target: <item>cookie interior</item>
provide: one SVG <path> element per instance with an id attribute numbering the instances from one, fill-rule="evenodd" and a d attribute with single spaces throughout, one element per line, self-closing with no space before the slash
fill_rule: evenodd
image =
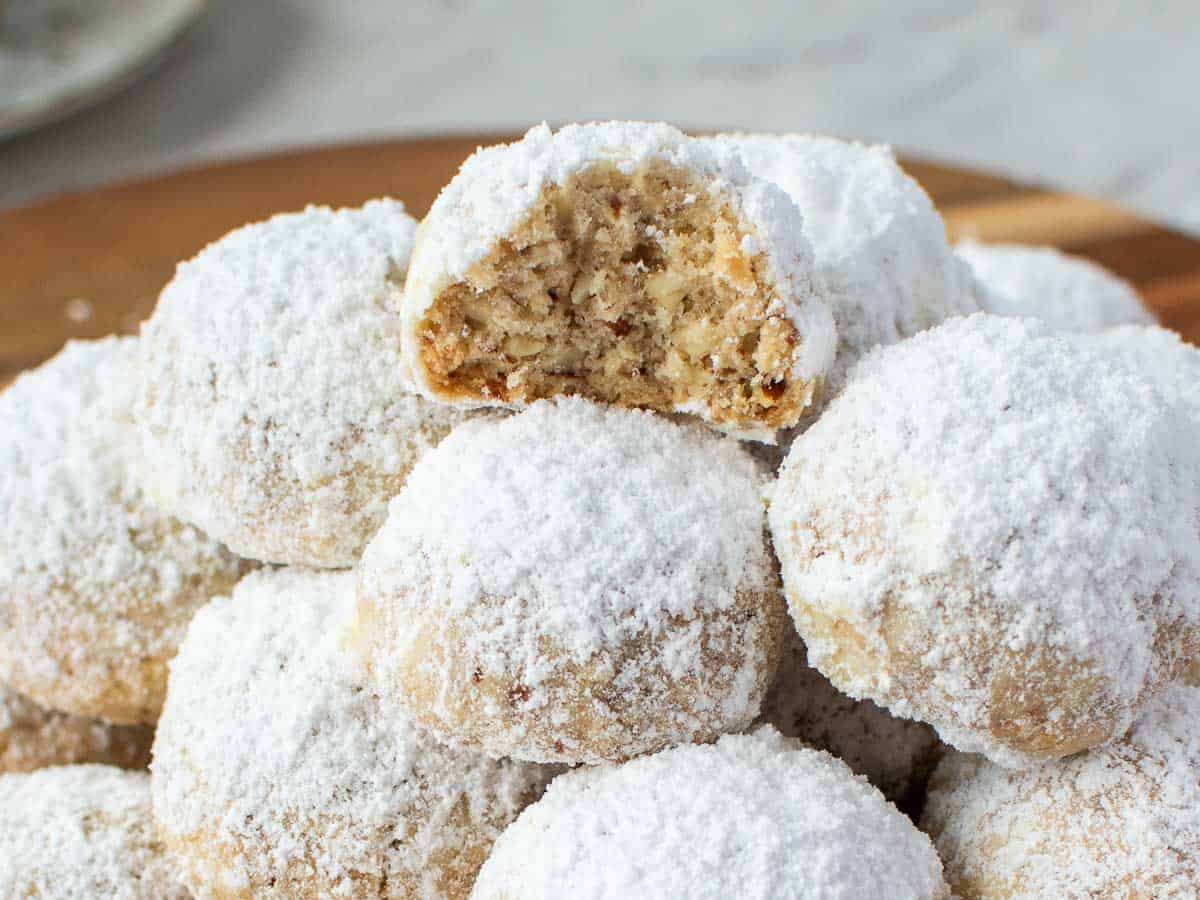
<path id="1" fill-rule="evenodd" d="M 784 312 L 764 253 L 751 251 L 746 228 L 727 200 L 686 170 L 659 160 L 626 172 L 611 163 L 593 164 L 562 183 L 547 187 L 525 220 L 470 270 L 466 278 L 440 290 L 419 326 L 421 363 L 435 391 L 448 399 L 464 398 L 519 404 L 561 394 L 578 394 L 598 401 L 665 412 L 686 409 L 729 428 L 774 429 L 794 424 L 811 400 L 814 383 L 793 377 L 793 358 L 802 337 Z"/>

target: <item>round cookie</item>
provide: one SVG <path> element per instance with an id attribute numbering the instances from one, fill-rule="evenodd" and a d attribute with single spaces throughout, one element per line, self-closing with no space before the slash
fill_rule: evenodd
<path id="1" fill-rule="evenodd" d="M 155 743 L 152 783 L 155 819 L 185 881 L 198 898 L 465 898 L 493 840 L 526 804 L 536 799 L 553 772 L 546 767 L 490 759 L 441 745 L 380 701 L 348 647 L 354 610 L 353 575 L 281 569 L 247 576 L 230 597 L 218 598 L 198 613 L 172 669 L 168 699 Z"/>
<path id="2" fill-rule="evenodd" d="M 1165 690 L 1128 735 L 1105 747 L 1046 766 L 1016 773 L 996 766 L 975 755 L 949 754 L 934 773 L 922 823 L 933 839 L 945 863 L 948 880 L 961 900 L 987 900 L 991 898 L 1050 897 L 1074 900 L 1089 898 L 1191 898 L 1200 879 L 1200 688 L 1178 684 Z"/>
<path id="3" fill-rule="evenodd" d="M 958 244 L 958 253 L 971 267 L 986 289 L 981 298 L 982 310 L 997 315 L 1031 317 L 1043 320 L 1056 328 L 1068 331 L 1093 332 L 1124 324 L 1153 324 L 1156 320 L 1131 284 L 1090 260 L 1066 254 L 1052 247 L 1011 244 L 984 244 L 968 241 Z"/>
<path id="4" fill-rule="evenodd" d="M 1037 321 L 981 315 L 956 320 L 868 356 L 821 419 L 793 445 L 771 499 L 770 524 L 792 614 L 814 665 L 850 696 L 874 700 L 898 715 L 931 723 L 946 742 L 1012 767 L 1076 752 L 1123 734 L 1152 694 L 1181 673 L 1200 648 L 1200 481 L 1191 425 L 1138 373 Z"/>
<path id="5" fill-rule="evenodd" d="M 476 883 L 473 900 L 537 900 L 565 897 L 714 900 L 737 897 L 765 900 L 820 900 L 849 897 L 859 900 L 950 900 L 940 863 L 928 839 L 876 791 L 836 759 L 763 727 L 748 735 L 725 735 L 715 745 L 678 747 L 620 765 L 577 770 L 556 778 L 542 799 L 527 809 L 497 842 Z"/>
<path id="6" fill-rule="evenodd" d="M 99 720 L 80 717 L 45 709 L 17 693 L 0 686 L 0 772 L 26 772 L 45 767 L 78 763 L 108 764 L 130 769 L 144 769 L 149 763 L 154 730 L 147 726 L 115 726 Z"/>
<path id="7" fill-rule="evenodd" d="M 215 592 L 228 590 L 245 569 L 245 563 L 196 529 L 154 509 L 136 482 L 137 442 L 130 415 L 137 388 L 137 338 L 110 338 L 87 342 L 70 342 L 53 360 L 24 375 L 0 395 L 0 682 L 48 708 L 123 724 L 151 723 L 157 718 L 166 684 L 166 668 L 193 612 Z"/>
<path id="8" fill-rule="evenodd" d="M 944 223 L 924 189 L 900 167 L 890 147 L 804 134 L 727 134 L 708 139 L 734 148 L 754 175 L 777 184 L 795 201 L 803 216 L 805 233 L 813 247 L 817 273 L 824 286 L 837 328 L 838 350 L 825 395 L 830 396 L 844 385 L 848 371 L 863 355 L 877 345 L 890 345 L 952 317 L 978 311 L 980 288 L 967 265 L 959 259 L 947 241 Z"/>
<path id="9" fill-rule="evenodd" d="M 857 774 L 864 776 L 905 813 L 918 813 L 923 798 L 926 779 L 945 750 L 933 729 L 923 723 L 895 717 L 869 700 L 856 700 L 841 693 L 819 671 L 808 664 L 804 644 L 790 627 L 776 678 L 763 701 L 760 720 L 816 749 L 827 751 L 845 762 Z"/>
<path id="10" fill-rule="evenodd" d="M 153 827 L 147 774 L 100 765 L 76 765 L 46 768 L 30 773 L 0 774 L 0 896 L 16 898 L 36 897 L 42 900 L 77 900 L 81 898 L 105 898 L 109 900 L 186 900 L 190 896 L 179 882 Z"/>
<path id="11" fill-rule="evenodd" d="M 414 460 L 462 418 L 462 413 L 434 406 L 408 391 L 400 355 L 399 318 L 388 309 L 397 304 L 416 225 L 398 201 L 376 200 L 358 209 L 310 208 L 237 229 L 180 265 L 143 330 L 144 392 L 137 411 L 146 450 L 146 487 L 162 508 L 201 527 L 245 557 L 271 562 L 327 567 L 351 566 L 384 517 L 388 498 L 398 490 Z"/>
<path id="12" fill-rule="evenodd" d="M 836 341 L 830 310 L 812 281 L 812 252 L 804 237 L 799 210 L 779 188 L 751 176 L 734 153 L 661 124 L 610 122 L 568 126 L 554 133 L 542 124 L 516 143 L 479 149 L 442 191 L 421 227 L 404 291 L 404 350 L 418 388 L 429 397 L 454 404 L 519 406 L 554 395 L 573 394 L 623 406 L 695 414 L 728 432 L 771 442 L 777 431 L 798 421 L 832 362 Z"/>
<path id="13" fill-rule="evenodd" d="M 360 573 L 361 628 L 370 662 L 388 693 L 439 736 L 497 755 L 546 762 L 590 763 L 622 759 L 689 741 L 704 741 L 751 724 L 774 669 L 786 619 L 772 560 L 765 542 L 760 477 L 755 463 L 737 444 L 699 426 L 677 424 L 647 412 L 600 406 L 576 397 L 536 403 L 515 417 L 461 428 L 420 461 L 391 507 L 388 521 L 364 553 Z"/>

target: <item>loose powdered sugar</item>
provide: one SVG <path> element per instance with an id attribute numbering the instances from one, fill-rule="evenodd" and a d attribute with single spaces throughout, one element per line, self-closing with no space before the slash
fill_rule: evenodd
<path id="1" fill-rule="evenodd" d="M 999 315 L 1037 317 L 1062 330 L 1089 332 L 1124 324 L 1152 324 L 1155 320 L 1132 285 L 1091 261 L 1063 253 L 1055 248 L 1007 244 L 987 245 L 965 241 L 957 247 L 958 253 L 972 268 L 985 287 L 981 305 L 985 311 Z"/>
<path id="2" fill-rule="evenodd" d="M 376 200 L 352 211 L 313 207 L 235 230 L 180 266 L 144 329 L 144 397 L 138 411 L 150 466 L 146 480 L 151 493 L 168 510 L 203 527 L 247 557 L 328 567 L 351 565 L 384 515 L 387 499 L 395 493 L 415 458 L 463 417 L 461 413 L 432 406 L 407 390 L 400 354 L 399 318 L 387 310 L 396 305 L 416 226 L 398 201 Z"/>
<path id="3" fill-rule="evenodd" d="M 771 277 L 779 286 L 779 297 L 802 339 L 793 376 L 806 381 L 824 375 L 831 365 L 836 344 L 835 330 L 828 306 L 815 292 L 812 280 L 812 250 L 805 239 L 799 210 L 779 188 L 750 174 L 737 156 L 728 150 L 688 136 L 664 123 L 601 122 L 567 126 L 554 133 L 544 124 L 530 129 L 518 143 L 482 148 L 464 162 L 457 176 L 443 189 L 424 221 L 406 285 L 404 307 L 406 354 L 410 360 L 418 359 L 419 322 L 440 291 L 452 281 L 464 279 L 472 265 L 485 257 L 534 206 L 547 186 L 564 183 L 569 177 L 597 163 L 612 163 L 626 174 L 655 159 L 696 173 L 708 184 L 710 193 L 730 204 L 748 231 L 742 250 L 749 253 L 765 252 Z"/>
<path id="4" fill-rule="evenodd" d="M 928 720 L 948 742 L 1007 765 L 1028 763 L 1032 750 L 1002 730 L 1012 720 L 1024 719 L 1067 742 L 1083 733 L 1090 744 L 1123 732 L 1147 696 L 1176 674 L 1196 645 L 1200 616 L 1200 488 L 1193 427 L 1136 372 L 1036 322 L 978 315 L 957 320 L 865 358 L 845 392 L 793 448 L 773 496 L 770 520 L 792 608 L 814 664 L 851 695 L 876 699 L 898 714 Z M 1063 686 L 1019 669 L 1027 661 L 1059 671 L 1085 671 L 1080 695 L 1035 696 Z M 853 651 L 838 638 L 844 628 L 860 642 Z M 822 615 L 845 623 L 830 631 Z"/>
<path id="5" fill-rule="evenodd" d="M 1126 325 L 1079 337 L 1080 341 L 1098 348 L 1103 352 L 1113 354 L 1155 384 L 1166 398 L 1180 401 L 1200 424 L 1200 348 L 1183 340 L 1178 333 L 1156 326 Z"/>
<path id="6" fill-rule="evenodd" d="M 1192 897 L 1200 880 L 1200 688 L 1179 684 L 1166 688 L 1126 737 L 1108 746 L 1027 771 L 1009 772 L 978 757 L 959 755 L 947 756 L 933 777 L 923 825 L 933 835 L 954 887 L 965 896 L 999 896 L 1019 898 Z"/>
<path id="7" fill-rule="evenodd" d="M 614 727 L 629 729 L 616 751 L 622 757 L 688 739 L 690 735 L 745 727 L 756 713 L 780 639 L 777 587 L 763 533 L 763 505 L 756 465 L 735 442 L 643 412 L 599 406 L 576 397 L 535 403 L 516 417 L 460 428 L 415 467 L 402 493 L 392 502 L 388 521 L 363 555 L 360 595 L 372 612 L 365 627 L 375 632 L 374 664 L 389 679 L 414 658 L 433 653 L 421 666 L 431 727 L 462 739 L 456 705 L 479 693 L 478 683 L 494 677 L 512 686 L 507 704 L 476 712 L 488 720 L 481 729 L 488 752 L 536 754 L 525 727 L 553 731 L 567 707 L 585 706 L 589 718 L 610 722 L 623 702 L 637 709 Z M 563 733 L 557 759 L 596 761 L 595 750 Z M 607 673 L 599 684 L 585 684 L 589 665 Z"/>
<path id="8" fill-rule="evenodd" d="M 979 286 L 948 244 L 942 220 L 922 187 L 901 169 L 889 147 L 803 134 L 728 134 L 708 140 L 734 148 L 754 175 L 777 184 L 793 198 L 803 215 L 805 233 L 814 249 L 817 274 L 830 302 L 838 333 L 838 356 L 829 378 L 829 394 L 840 389 L 851 366 L 874 346 L 891 344 L 954 316 L 977 311 Z"/>
<path id="9" fill-rule="evenodd" d="M 43 900 L 77 900 L 81 898 L 110 898 L 116 900 L 186 900 L 189 895 L 179 882 L 153 830 L 147 775 L 99 765 L 52 767 L 31 773 L 0 775 L 0 895 L 9 898 L 37 897 Z"/>
<path id="10" fill-rule="evenodd" d="M 287 569 L 249 575 L 230 597 L 218 598 L 198 613 L 172 669 L 169 696 L 156 740 L 153 773 L 154 813 L 196 896 L 363 897 L 464 897 L 493 839 L 541 789 L 553 771 L 540 767 L 489 759 L 441 745 L 379 700 L 345 643 L 352 639 L 353 575 Z"/>
<path id="11" fill-rule="evenodd" d="M 594 900 L 674 898 L 768 900 L 895 900 L 948 898 L 939 861 L 927 838 L 870 786 L 837 760 L 763 727 L 750 735 L 726 736 L 711 746 L 682 746 L 618 766 L 579 770 L 560 777 L 499 839 L 476 884 L 473 900 L 536 900 L 565 897 Z"/>
<path id="12" fill-rule="evenodd" d="M 108 338 L 89 342 L 71 342 L 51 361 L 20 378 L 0 396 L 0 631 L 0 678 L 47 706 L 124 721 L 154 721 L 161 698 L 165 659 L 173 653 L 193 610 L 208 597 L 209 589 L 224 590 L 240 575 L 242 563 L 196 529 L 151 509 L 133 477 L 138 461 L 130 411 L 136 391 L 137 339 Z"/>

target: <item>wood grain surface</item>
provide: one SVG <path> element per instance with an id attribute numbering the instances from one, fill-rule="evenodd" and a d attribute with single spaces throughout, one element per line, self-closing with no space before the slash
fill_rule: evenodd
<path id="1" fill-rule="evenodd" d="M 401 140 L 313 149 L 196 168 L 157 178 L 58 196 L 32 206 L 0 213 L 0 384 L 52 355 L 66 339 L 134 331 L 153 308 L 156 296 L 176 264 L 237 225 L 310 203 L 354 206 L 380 194 L 401 198 L 415 215 L 423 215 L 438 191 L 474 147 L 501 139 L 494 135 Z M 945 215 L 950 236 L 1048 243 L 1093 258 L 1131 280 L 1166 324 L 1200 343 L 1200 240 L 1154 224 L 1096 200 L 1016 184 L 1002 178 L 926 162 L 905 161 L 906 168 L 926 187 Z"/>

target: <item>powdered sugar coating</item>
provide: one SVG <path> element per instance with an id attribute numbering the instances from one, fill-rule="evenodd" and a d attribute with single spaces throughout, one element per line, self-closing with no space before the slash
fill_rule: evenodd
<path id="1" fill-rule="evenodd" d="M 134 769 L 144 769 L 149 763 L 153 729 L 147 726 L 115 726 L 101 721 L 48 710 L 15 692 L 0 686 L 0 772 L 25 772 L 50 766 L 78 763 L 103 763 Z"/>
<path id="2" fill-rule="evenodd" d="M 1081 336 L 1080 340 L 1098 348 L 1103 352 L 1112 353 L 1153 382 L 1166 398 L 1179 401 L 1200 422 L 1200 348 L 1183 340 L 1178 333 L 1158 326 L 1124 325 L 1093 334 Z"/>
<path id="3" fill-rule="evenodd" d="M 47 707 L 125 723 L 154 722 L 163 698 L 166 660 L 173 654 L 193 611 L 215 591 L 225 590 L 239 577 L 244 564 L 201 532 L 151 508 L 133 473 L 139 463 L 131 413 L 137 386 L 137 339 L 108 338 L 89 342 L 70 342 L 52 361 L 22 376 L 0 396 L 0 623 L 0 680 Z"/>
<path id="4" fill-rule="evenodd" d="M 816 293 L 812 279 L 812 250 L 805 239 L 799 210 L 778 187 L 752 176 L 734 153 L 689 136 L 666 124 L 615 121 L 568 125 L 553 133 L 545 123 L 530 129 L 519 142 L 477 149 L 438 196 L 422 226 L 406 284 L 403 310 L 405 351 L 410 362 L 419 359 L 420 321 L 443 287 L 466 276 L 472 265 L 484 258 L 539 200 L 544 190 L 595 164 L 607 162 L 628 173 L 655 159 L 695 173 L 708 184 L 709 191 L 731 205 L 747 230 L 748 249 L 766 254 L 770 277 L 779 285 L 779 300 L 802 339 L 795 357 L 793 377 L 807 381 L 824 375 L 832 363 L 837 340 L 829 307 Z M 433 389 L 415 365 L 414 381 L 431 398 Z"/>
<path id="5" fill-rule="evenodd" d="M 769 900 L 884 900 L 948 898 L 940 863 L 927 838 L 865 782 L 834 758 L 764 727 L 749 735 L 723 736 L 715 745 L 679 747 L 613 767 L 577 770 L 555 779 L 541 800 L 526 810 L 498 841 L 476 884 L 473 900 L 536 900 L 565 897 L 592 900 L 675 898 Z"/>
<path id="6" fill-rule="evenodd" d="M 945 749 L 934 731 L 923 723 L 895 717 L 869 700 L 856 700 L 841 693 L 816 669 L 809 665 L 803 643 L 793 629 L 789 627 L 779 668 L 774 681 L 763 702 L 760 721 L 772 725 L 786 736 L 800 739 L 807 745 L 830 753 L 842 760 L 857 774 L 864 776 L 890 800 L 909 813 L 919 808 L 925 781 Z"/>
<path id="7" fill-rule="evenodd" d="M 817 272 L 830 303 L 838 334 L 837 359 L 829 376 L 827 396 L 840 389 L 850 368 L 872 347 L 892 344 L 954 316 L 978 311 L 980 289 L 967 266 L 955 254 L 947 241 L 944 224 L 925 190 L 901 169 L 891 148 L 808 134 L 727 134 L 709 140 L 735 149 L 752 173 L 781 187 L 797 204 L 803 216 L 805 233 L 813 247 Z"/>
<path id="8" fill-rule="evenodd" d="M 981 301 L 983 310 L 998 315 L 1036 317 L 1063 331 L 1093 332 L 1124 324 L 1154 324 L 1156 320 L 1131 284 L 1090 260 L 1066 254 L 1052 247 L 1011 244 L 984 244 L 968 241 L 958 244 L 958 253 L 971 267 L 986 289 Z"/>
<path id="9" fill-rule="evenodd" d="M 952 885 L 961 897 L 1061 898 L 1068 900 L 1098 897 L 1192 897 L 1200 880 L 1200 688 L 1178 684 L 1165 689 L 1127 736 L 1109 746 L 1028 771 L 1009 772 L 977 756 L 949 755 L 934 774 L 923 823 L 943 856 Z"/>
<path id="10" fill-rule="evenodd" d="M 0 895 L 7 897 L 36 897 L 42 900 L 74 900 L 99 897 L 123 900 L 186 900 L 189 895 L 178 880 L 153 829 L 147 775 L 99 765 L 50 767 L 31 773 L 0 774 Z"/>
<path id="11" fill-rule="evenodd" d="M 542 767 L 492 760 L 441 745 L 379 700 L 347 645 L 354 603 L 352 575 L 287 569 L 248 575 L 230 597 L 219 598 L 198 613 L 172 669 L 170 691 L 156 741 L 153 768 L 153 812 L 196 897 L 465 897 L 494 838 L 541 789 L 552 773 Z"/>
<path id="12" fill-rule="evenodd" d="M 163 508 L 202 527 L 244 556 L 267 561 L 333 567 L 352 565 L 385 514 L 386 504 L 417 456 L 444 435 L 463 414 L 430 405 L 407 389 L 400 357 L 399 319 L 392 314 L 413 242 L 415 223 L 397 200 L 375 200 L 358 209 L 309 208 L 235 230 L 184 263 L 162 293 L 155 314 L 143 327 L 144 394 L 138 412 L 149 466 L 144 476 L 148 489 Z"/>
<path id="13" fill-rule="evenodd" d="M 793 447 L 774 493 L 769 517 L 791 609 L 814 664 L 851 696 L 872 698 L 899 715 L 928 721 L 948 743 L 1009 766 L 1098 744 L 1124 732 L 1149 697 L 1180 672 L 1200 644 L 1200 544 L 1197 533 L 1200 502 L 1194 429 L 1146 379 L 1037 321 L 978 315 L 956 320 L 865 358 L 840 398 Z"/>
<path id="14" fill-rule="evenodd" d="M 774 665 L 785 620 L 763 531 L 763 505 L 756 465 L 735 442 L 646 413 L 562 398 L 539 402 L 507 420 L 462 426 L 417 465 L 363 559 L 359 577 L 365 631 L 375 669 L 413 714 L 439 734 L 499 754 L 542 761 L 587 762 L 618 759 L 744 727 L 754 719 Z"/>

